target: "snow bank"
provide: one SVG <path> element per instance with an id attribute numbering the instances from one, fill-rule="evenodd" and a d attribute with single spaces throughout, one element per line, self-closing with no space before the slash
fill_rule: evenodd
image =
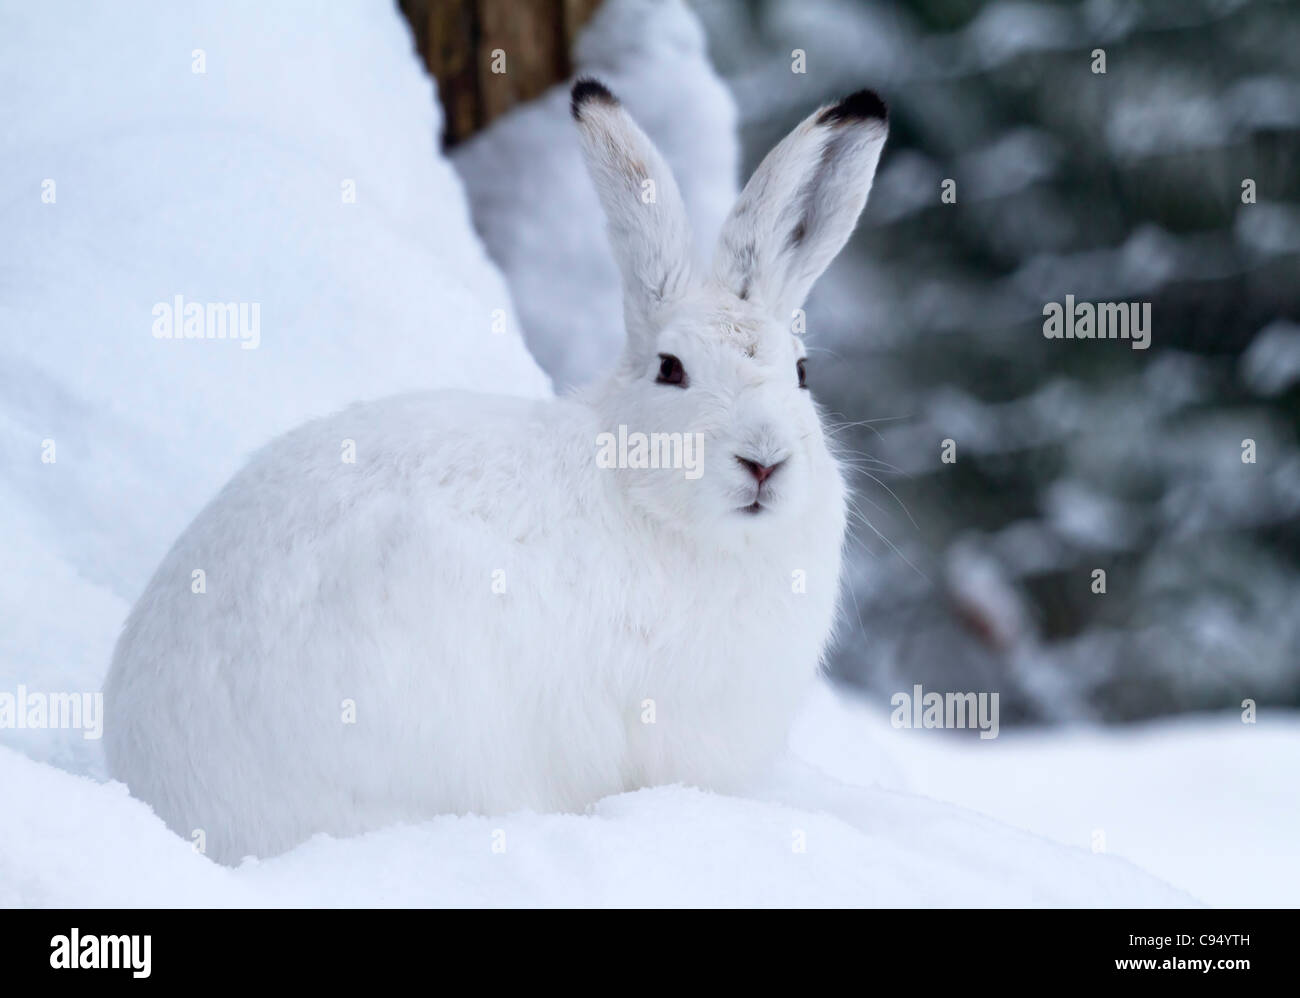
<path id="1" fill-rule="evenodd" d="M 6 788 L 7 806 L 0 814 L 0 904 L 22 906 L 566 906 L 727 906 L 1178 906 L 1192 903 L 1191 898 L 1113 857 L 1057 845 L 954 806 L 878 787 L 853 786 L 824 775 L 821 762 L 852 768 L 855 779 L 870 779 L 880 764 L 831 692 L 822 690 L 799 729 L 824 733 L 819 742 L 795 733 L 814 758 L 792 758 L 754 799 L 728 797 L 673 785 L 606 798 L 584 815 L 516 814 L 497 818 L 448 816 L 343 840 L 320 836 L 279 857 L 226 869 L 201 856 L 118 784 L 99 784 L 0 749 L 0 785 Z"/>
<path id="2" fill-rule="evenodd" d="M 98 690 L 121 619 L 174 537 L 254 448 L 285 429 L 358 399 L 441 385 L 537 396 L 550 386 L 522 343 L 506 286 L 474 236 L 460 181 L 439 153 L 437 103 L 395 5 L 368 3 L 177 3 L 160 0 L 120 10 L 110 5 L 43 3 L 9 8 L 0 37 L 0 86 L 13 110 L 0 137 L 5 237 L 0 243 L 0 516 L 11 544 L 1 580 L 0 691 L 22 684 L 65 690 Z M 154 330 L 178 295 L 187 303 L 243 304 L 253 338 L 159 339 Z M 2 732 L 0 739 L 75 770 L 95 771 L 98 756 L 84 741 Z"/>
<path id="3" fill-rule="evenodd" d="M 624 339 L 619 275 L 606 239 L 604 218 L 582 159 L 569 110 L 568 83 L 551 88 L 543 97 L 511 111 L 451 154 L 464 181 L 478 230 L 509 281 L 531 351 L 559 386 L 581 385 L 614 366 Z M 607 0 L 578 38 L 575 53 L 576 75 L 593 75 L 605 82 L 661 150 L 680 186 L 703 261 L 710 260 L 717 233 L 736 198 L 738 150 L 735 107 L 729 92 L 709 63 L 702 26 L 681 0 Z"/>

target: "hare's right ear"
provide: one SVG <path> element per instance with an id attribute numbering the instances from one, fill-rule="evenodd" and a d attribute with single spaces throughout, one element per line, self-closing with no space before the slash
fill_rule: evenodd
<path id="1" fill-rule="evenodd" d="M 809 116 L 766 156 L 746 186 L 722 229 L 714 261 L 715 280 L 739 297 L 756 303 L 787 324 L 813 284 L 846 243 L 865 204 L 888 131 L 887 109 L 875 92 L 863 90 Z"/>
<path id="2" fill-rule="evenodd" d="M 606 216 L 610 241 L 622 275 L 625 322 L 631 348 L 645 351 L 659 325 L 662 312 L 685 294 L 692 280 L 692 241 L 685 207 L 672 173 L 655 147 L 606 87 L 593 79 L 578 79 L 572 90 L 571 109 L 578 126 L 584 156 Z"/>

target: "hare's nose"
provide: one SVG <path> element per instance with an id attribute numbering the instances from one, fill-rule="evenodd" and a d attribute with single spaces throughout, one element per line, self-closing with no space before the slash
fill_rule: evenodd
<path id="1" fill-rule="evenodd" d="M 756 481 L 760 485 L 768 479 L 785 461 L 781 460 L 771 465 L 763 465 L 749 459 L 736 455 L 737 461 L 749 471 Z"/>

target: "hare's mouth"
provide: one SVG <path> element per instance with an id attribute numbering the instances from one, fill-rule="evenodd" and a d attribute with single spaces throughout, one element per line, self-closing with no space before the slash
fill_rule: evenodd
<path id="1" fill-rule="evenodd" d="M 736 508 L 741 512 L 750 515 L 756 515 L 767 508 L 760 502 L 756 500 L 754 502 L 746 506 Z"/>

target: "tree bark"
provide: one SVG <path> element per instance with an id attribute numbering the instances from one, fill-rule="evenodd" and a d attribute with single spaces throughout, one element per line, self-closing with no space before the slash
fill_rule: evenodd
<path id="1" fill-rule="evenodd" d="M 436 82 L 445 117 L 443 144 L 448 147 L 470 136 L 516 105 L 531 99 L 572 74 L 571 49 L 578 32 L 598 7 L 601 0 L 399 0 L 399 7 L 411 25 L 419 53 Z"/>

